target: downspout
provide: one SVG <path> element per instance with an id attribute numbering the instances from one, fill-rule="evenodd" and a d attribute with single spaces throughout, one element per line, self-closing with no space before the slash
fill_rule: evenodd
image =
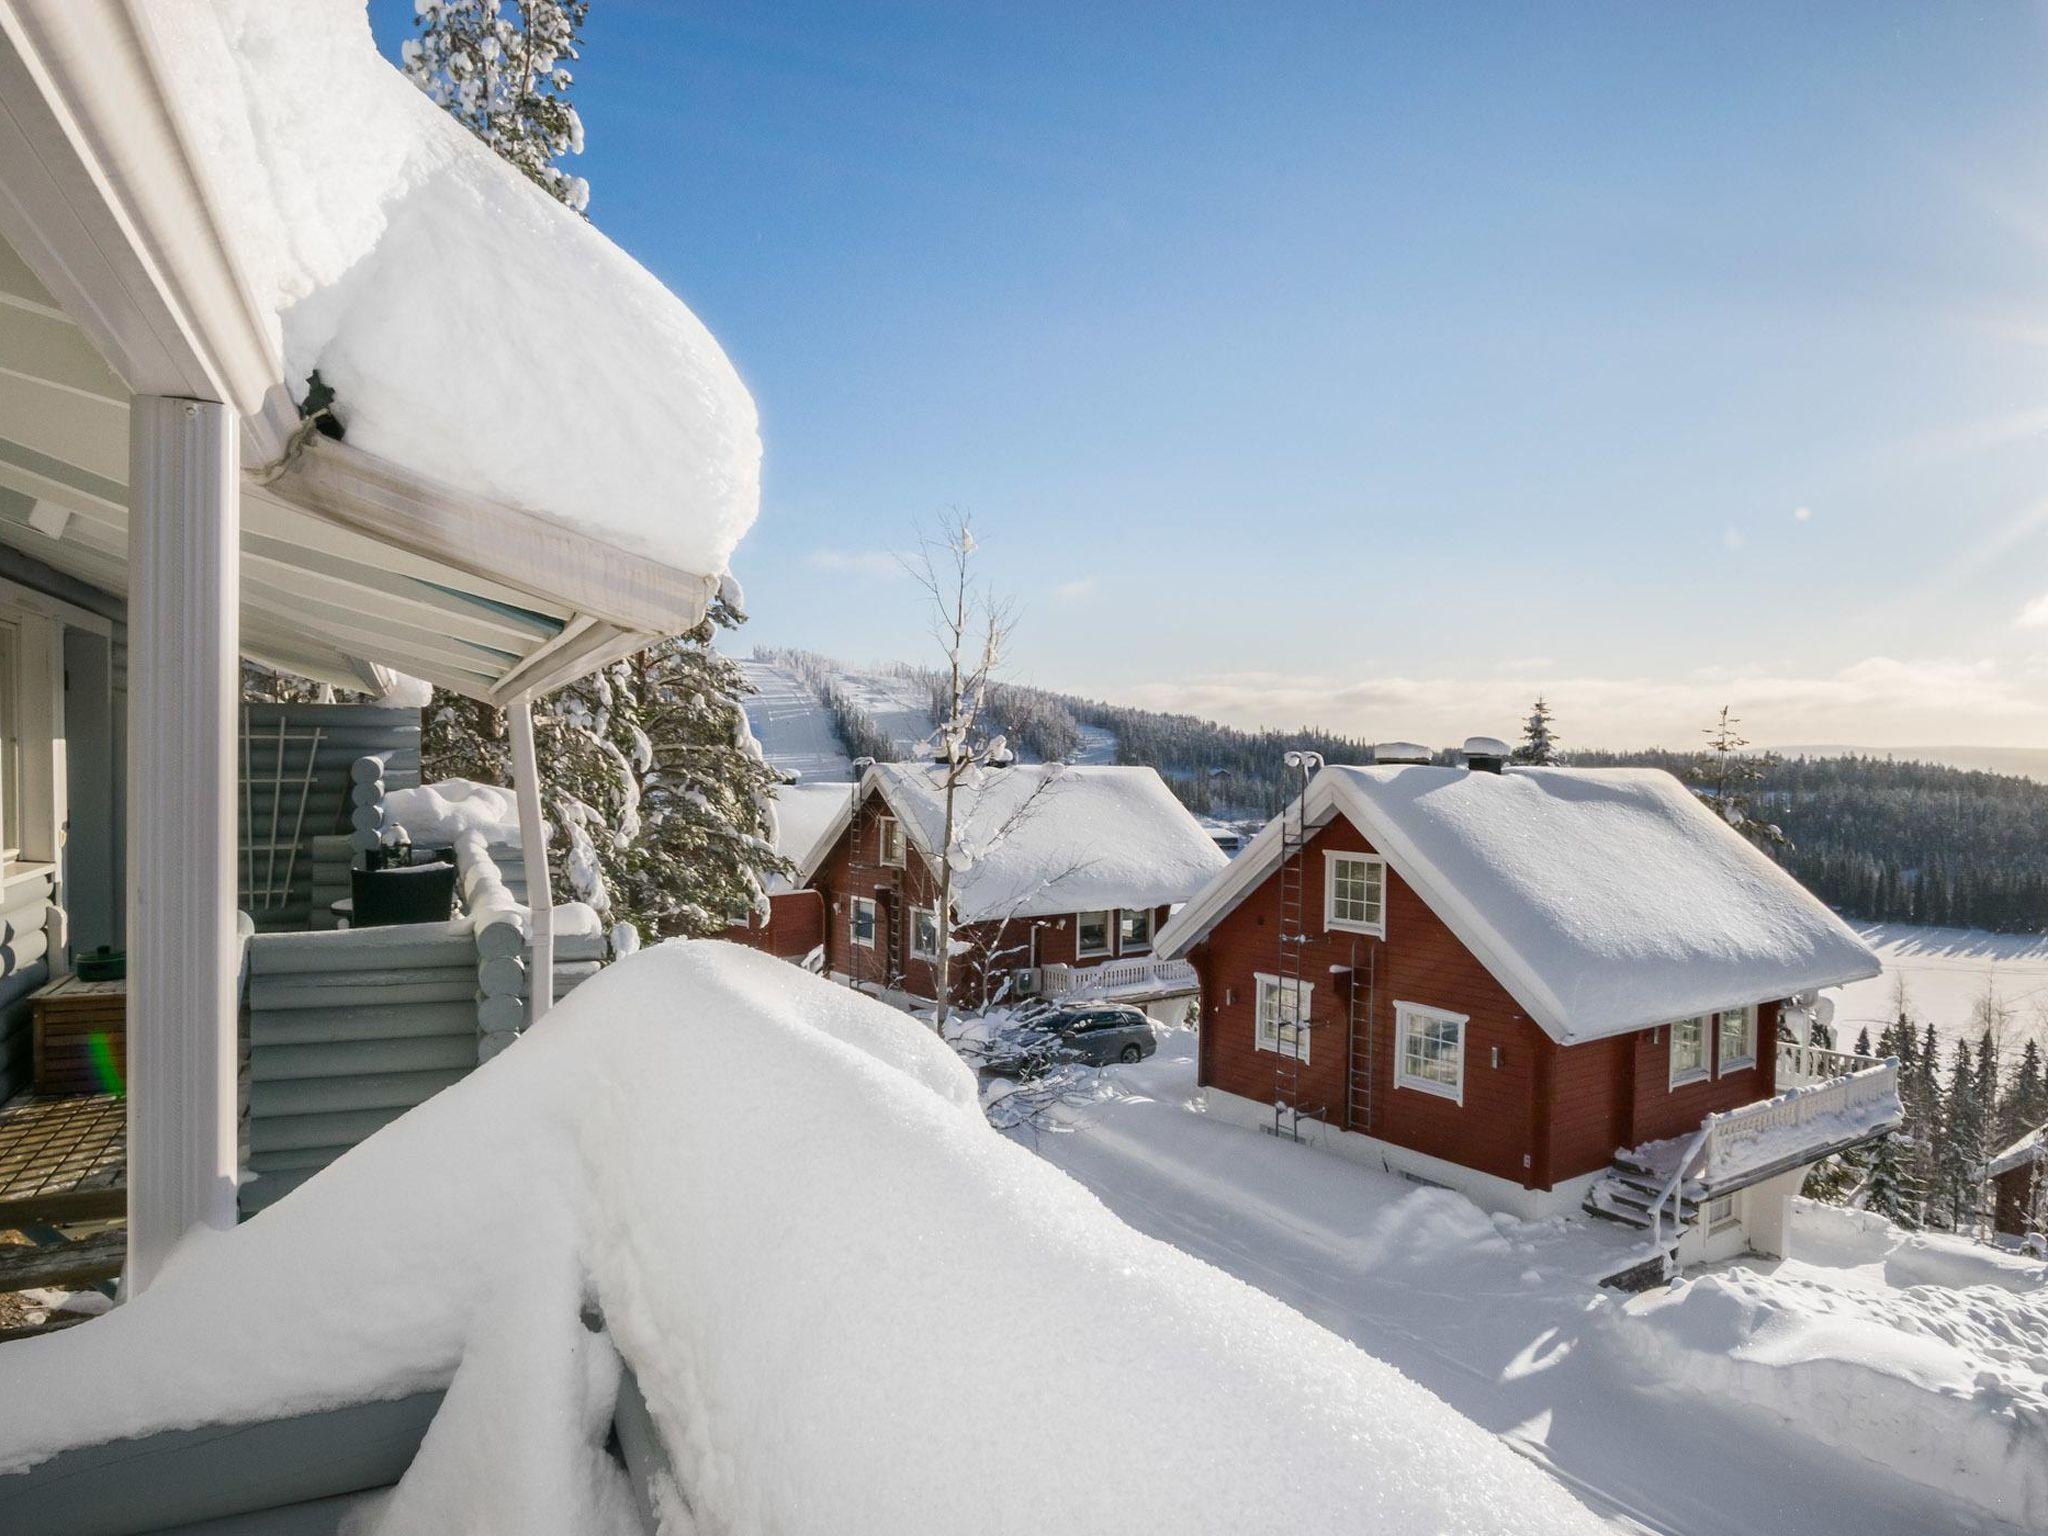
<path id="1" fill-rule="evenodd" d="M 553 905 L 531 709 L 532 694 L 522 692 L 512 700 L 508 709 L 513 769 L 529 915 L 528 1028 L 538 1023 L 552 1004 L 554 961 Z"/>

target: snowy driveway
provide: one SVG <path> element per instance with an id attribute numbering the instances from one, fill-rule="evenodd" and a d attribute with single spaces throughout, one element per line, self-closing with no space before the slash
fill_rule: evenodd
<path id="1" fill-rule="evenodd" d="M 1555 1474 L 1619 1527 L 1698 1536 L 1917 1536 L 1930 1531 L 2015 1531 L 1866 1459 L 1781 1428 L 1762 1414 L 1670 1379 L 1647 1383 L 1612 1345 L 1614 1297 L 1595 1294 L 1585 1278 L 1620 1233 L 1574 1221 L 1530 1225 L 1486 1218 L 1466 1201 L 1193 1111 L 1192 1035 L 1175 1031 L 1154 1059 L 1118 1074 L 1137 1095 L 1073 1111 L 1074 1133 L 1037 1135 L 1035 1149 L 1093 1190 L 1127 1222 L 1277 1297 L 1412 1378 Z"/>

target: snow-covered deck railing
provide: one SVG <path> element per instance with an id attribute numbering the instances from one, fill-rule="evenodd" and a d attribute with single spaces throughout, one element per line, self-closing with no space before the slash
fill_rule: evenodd
<path id="1" fill-rule="evenodd" d="M 1781 1087 L 1800 1086 L 1827 1081 L 1882 1065 L 1882 1059 L 1810 1044 L 1780 1041 L 1777 1048 L 1777 1081 Z"/>
<path id="2" fill-rule="evenodd" d="M 1604 1527 L 1559 1484 L 1407 1378 L 1272 1298 L 1126 1226 L 1079 1184 L 987 1125 L 973 1074 L 936 1035 L 894 1010 L 734 944 L 675 942 L 626 959 L 568 997 L 523 1042 L 399 1119 L 247 1224 L 189 1235 L 150 1288 L 85 1326 L 0 1348 L 0 1480 L 69 1450 L 186 1428 L 248 1424 L 446 1389 L 427 1436 L 369 1531 L 489 1530 L 496 1536 L 632 1531 L 626 1475 L 605 1451 L 628 1366 L 663 1456 L 655 1503 L 669 1529 L 938 1533 L 995 1529 L 1093 1536 L 1328 1528 L 1334 1515 L 1358 1530 L 1584 1536 Z M 995 1485 L 985 1473 L 991 1449 L 1032 1474 Z M 1144 1454 L 1103 1458 L 1134 1423 L 1147 1427 Z M 799 1109 L 764 1113 L 763 1081 Z"/>
<path id="3" fill-rule="evenodd" d="M 1703 1181 L 1712 1189 L 1770 1170 L 1795 1164 L 1805 1155 L 1833 1151 L 1901 1121 L 1897 1059 L 1887 1059 L 1872 1066 L 1821 1082 L 1797 1087 L 1766 1100 L 1708 1117 L 1702 1167 Z"/>
<path id="4" fill-rule="evenodd" d="M 1169 996 L 1197 991 L 1198 983 L 1193 966 L 1185 960 L 1133 959 L 1116 961 L 1093 967 L 1080 967 L 1057 964 L 1041 967 L 1041 993 L 1047 998 L 1074 997 L 1102 998 L 1123 995 Z"/>

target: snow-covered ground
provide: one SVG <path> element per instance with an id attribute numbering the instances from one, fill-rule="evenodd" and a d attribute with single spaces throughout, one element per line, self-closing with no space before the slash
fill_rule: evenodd
<path id="1" fill-rule="evenodd" d="M 1793 1262 L 1743 1261 L 1655 1295 L 1625 1300 L 1590 1283 L 1637 1234 L 1575 1219 L 1532 1223 L 1484 1215 L 1463 1198 L 1247 1130 L 1204 1111 L 1193 1077 L 1193 1034 L 1173 1031 L 1152 1060 L 1115 1071 L 1131 1094 L 1064 1112 L 1073 1134 L 1018 1133 L 1130 1222 L 1274 1295 L 1418 1381 L 1609 1513 L 1618 1527 L 1706 1536 L 1905 1536 L 1933 1531 L 2020 1531 L 2048 1520 L 2048 1507 L 2028 1502 L 2048 1472 L 2048 1428 L 2038 1414 L 2048 1376 L 2048 1271 L 1946 1238 L 1913 1238 L 1813 1207 L 1799 1211 Z"/>
<path id="2" fill-rule="evenodd" d="M 1990 987 L 2010 1014 L 2004 1033 L 2004 1050 L 2015 1057 L 2029 1037 L 2048 1049 L 2048 937 L 1896 924 L 1858 924 L 1858 932 L 1878 954 L 1885 967 L 1884 975 L 1836 990 L 1836 1024 L 1843 1048 L 1853 1045 L 1858 1029 L 1868 1025 L 1873 1042 L 1895 1013 L 1897 977 L 1904 980 L 1910 1014 L 1920 1024 L 1931 1022 L 1944 1042 L 1967 1036 L 1974 1041 L 1982 1025 L 1972 1025 L 1975 1008 Z"/>

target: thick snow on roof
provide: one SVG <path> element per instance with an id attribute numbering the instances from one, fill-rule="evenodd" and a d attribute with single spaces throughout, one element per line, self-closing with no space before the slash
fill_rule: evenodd
<path id="1" fill-rule="evenodd" d="M 316 1408 L 453 1383 L 424 1447 L 369 1532 L 488 1530 L 499 1536 L 621 1530 L 619 1475 L 601 1451 L 621 1354 L 634 1370 L 690 1511 L 665 1528 L 712 1531 L 1176 1533 L 1328 1529 L 1547 1536 L 1605 1529 L 1550 1479 L 1424 1389 L 1273 1299 L 1121 1223 L 1076 1182 L 985 1124 L 970 1071 L 907 1015 L 730 944 L 667 944 L 625 960 L 573 992 L 523 1041 L 374 1136 L 245 1226 L 189 1236 L 148 1291 L 99 1320 L 0 1350 L 0 1467 L 17 1470 L 72 1444 Z M 602 1312 L 603 1334 L 578 1321 L 587 1301 Z"/>
<path id="2" fill-rule="evenodd" d="M 772 792 L 776 851 L 802 867 L 836 824 L 844 824 L 854 790 L 852 783 L 809 783 L 799 782 L 777 786 Z M 797 883 L 778 873 L 767 882 L 770 893 L 786 892 L 801 888 Z"/>
<path id="3" fill-rule="evenodd" d="M 403 827 L 408 841 L 419 846 L 453 846 L 464 832 L 476 831 L 489 843 L 518 846 L 521 842 L 515 793 L 511 788 L 482 784 L 460 778 L 388 791 L 383 806 L 387 828 Z"/>
<path id="4" fill-rule="evenodd" d="M 754 403 L 716 341 L 684 304 L 592 226 L 527 182 L 407 81 L 375 49 L 363 4 L 331 0 L 157 0 L 147 16 L 164 49 L 164 73 L 220 212 L 232 253 L 262 311 L 274 315 L 288 383 L 298 393 L 314 368 L 334 390 L 350 444 L 419 473 L 548 517 L 681 571 L 717 576 L 757 512 L 760 448 Z"/>
<path id="5" fill-rule="evenodd" d="M 1846 925 L 1777 865 L 1705 808 L 1673 776 L 1659 770 L 1515 768 L 1499 774 L 1433 766 L 1332 766 L 1321 771 L 1309 792 L 1311 817 L 1330 809 L 1346 815 L 1547 1032 L 1565 1043 L 1617 1034 L 1720 1008 L 1778 998 L 1877 974 L 1878 961 Z M 1160 949 L 1179 954 L 1278 859 L 1278 833 L 1270 825 L 1220 882 L 1161 932 Z"/>
<path id="6" fill-rule="evenodd" d="M 1122 907 L 1139 908 L 1184 902 L 1228 862 L 1225 855 L 1150 767 L 1019 764 L 981 772 L 955 792 L 954 908 L 968 922 Z M 913 844 L 935 858 L 944 845 L 945 796 L 942 772 L 925 763 L 877 764 L 870 778 L 902 821 Z"/>
<path id="7" fill-rule="evenodd" d="M 1982 1177 L 1991 1179 L 2033 1162 L 2048 1163 L 2048 1124 L 2025 1133 L 1986 1161 Z"/>

